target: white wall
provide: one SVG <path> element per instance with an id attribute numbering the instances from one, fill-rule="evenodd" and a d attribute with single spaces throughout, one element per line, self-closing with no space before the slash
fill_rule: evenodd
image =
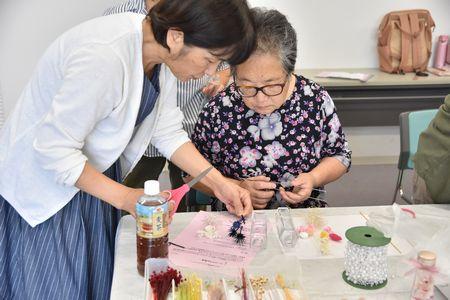
<path id="1" fill-rule="evenodd" d="M 38 60 L 48 46 L 55 38 L 68 29 L 81 22 L 101 15 L 105 9 L 112 5 L 123 2 L 123 0 L 77 0 L 73 1 L 65 0 L 0 0 L 0 81 L 2 85 L 5 110 L 6 115 L 11 111 L 23 88 L 27 82 Z"/>
<path id="2" fill-rule="evenodd" d="M 344 0 L 283 0 L 279 1 L 271 0 L 249 0 L 252 6 L 263 6 L 269 8 L 275 8 L 288 16 L 289 20 L 296 28 L 298 39 L 298 59 L 297 68 L 362 68 L 377 67 L 378 63 L 376 51 L 377 32 L 378 26 L 383 16 L 390 11 L 408 9 L 422 8 L 430 11 L 436 25 L 433 35 L 435 43 L 439 34 L 450 34 L 450 0 L 444 0 Z"/>
<path id="3" fill-rule="evenodd" d="M 2 93 L 1 82 L 0 83 L 0 129 L 2 128 L 4 121 L 4 102 Z"/>

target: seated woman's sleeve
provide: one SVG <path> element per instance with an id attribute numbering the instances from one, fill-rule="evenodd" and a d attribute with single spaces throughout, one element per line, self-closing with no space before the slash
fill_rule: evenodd
<path id="1" fill-rule="evenodd" d="M 191 139 L 198 151 L 216 168 L 220 168 L 222 161 L 220 154 L 221 152 L 220 140 L 216 137 L 220 128 L 215 127 L 216 122 L 219 116 L 219 108 L 215 107 L 216 103 L 220 103 L 219 95 L 204 106 L 203 110 L 200 113 L 198 119 L 191 137 Z"/>
<path id="2" fill-rule="evenodd" d="M 320 95 L 323 101 L 321 109 L 322 111 L 322 117 L 323 123 L 321 137 L 322 146 L 321 151 L 321 157 L 332 157 L 338 160 L 349 169 L 351 164 L 351 152 L 349 148 L 348 142 L 343 132 L 341 124 L 337 114 L 335 106 L 333 101 L 329 95 L 325 90 L 321 90 Z"/>

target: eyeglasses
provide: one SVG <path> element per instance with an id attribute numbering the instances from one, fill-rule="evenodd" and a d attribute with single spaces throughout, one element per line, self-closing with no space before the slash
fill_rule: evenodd
<path id="1" fill-rule="evenodd" d="M 253 97 L 257 95 L 259 91 L 260 91 L 267 96 L 276 96 L 281 94 L 287 82 L 287 79 L 284 84 L 273 84 L 260 87 L 248 86 L 236 86 L 236 88 L 239 94 L 244 97 Z"/>

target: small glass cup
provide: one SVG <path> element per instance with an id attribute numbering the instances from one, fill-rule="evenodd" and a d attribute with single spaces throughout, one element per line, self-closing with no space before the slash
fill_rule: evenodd
<path id="1" fill-rule="evenodd" d="M 282 245 L 287 248 L 292 248 L 296 245 L 298 237 L 297 232 L 296 232 L 290 210 L 288 207 L 278 207 L 276 214 L 276 222 L 279 239 Z"/>
<path id="2" fill-rule="evenodd" d="M 251 238 L 250 242 L 251 248 L 261 250 L 266 248 L 267 244 L 267 216 L 265 212 L 263 211 L 254 211 L 253 214 L 252 219 L 251 234 Z"/>

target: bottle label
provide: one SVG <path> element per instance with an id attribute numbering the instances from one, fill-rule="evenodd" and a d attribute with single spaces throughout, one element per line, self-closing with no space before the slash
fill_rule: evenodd
<path id="1" fill-rule="evenodd" d="M 157 238 L 165 236 L 168 232 L 168 202 L 158 206 L 145 206 L 140 204 L 136 204 L 137 224 L 137 234 L 144 238 Z"/>

